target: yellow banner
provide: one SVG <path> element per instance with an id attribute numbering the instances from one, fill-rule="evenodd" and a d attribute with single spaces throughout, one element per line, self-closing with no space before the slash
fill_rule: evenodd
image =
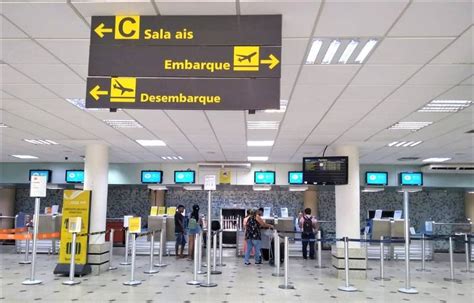
<path id="1" fill-rule="evenodd" d="M 140 233 L 141 231 L 141 217 L 131 217 L 133 218 L 129 218 L 129 232 L 132 233 Z"/>
<path id="2" fill-rule="evenodd" d="M 63 201 L 63 206 L 60 247 L 59 258 L 59 263 L 70 263 L 72 239 L 72 235 L 68 230 L 69 224 L 69 220 L 73 218 L 80 217 L 82 222 L 80 230 L 80 233 L 85 233 L 89 232 L 89 217 L 90 211 L 91 191 L 69 190 L 64 190 Z M 87 262 L 88 238 L 86 235 L 81 237 L 77 237 L 76 242 L 76 248 L 75 263 L 85 265 Z"/>
<path id="3" fill-rule="evenodd" d="M 150 216 L 156 216 L 158 213 L 158 207 L 156 206 L 152 206 L 150 212 Z"/>
<path id="4" fill-rule="evenodd" d="M 162 206 L 161 205 L 158 209 L 158 215 L 162 215 L 166 214 L 166 207 Z"/>
<path id="5" fill-rule="evenodd" d="M 176 207 L 168 207 L 167 210 L 167 215 L 170 216 L 174 216 L 176 212 Z"/>
<path id="6" fill-rule="evenodd" d="M 231 171 L 230 169 L 226 169 L 222 168 L 220 169 L 219 178 L 219 184 L 231 184 Z"/>

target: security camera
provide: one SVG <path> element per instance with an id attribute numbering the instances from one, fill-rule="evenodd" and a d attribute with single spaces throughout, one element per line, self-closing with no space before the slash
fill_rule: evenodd
<path id="1" fill-rule="evenodd" d="M 67 156 L 63 159 L 68 160 L 69 158 Z"/>

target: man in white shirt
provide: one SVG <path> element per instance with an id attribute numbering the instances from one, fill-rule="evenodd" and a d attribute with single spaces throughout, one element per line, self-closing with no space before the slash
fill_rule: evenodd
<path id="1" fill-rule="evenodd" d="M 304 211 L 304 216 L 300 218 L 299 223 L 300 228 L 302 232 L 301 236 L 302 240 L 302 248 L 303 258 L 307 260 L 307 248 L 309 244 L 309 255 L 310 259 L 315 259 L 315 234 L 318 228 L 317 219 L 311 215 L 311 209 L 307 207 Z"/>

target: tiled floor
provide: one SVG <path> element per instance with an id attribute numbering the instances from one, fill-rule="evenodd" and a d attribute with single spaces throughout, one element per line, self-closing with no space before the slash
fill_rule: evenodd
<path id="1" fill-rule="evenodd" d="M 467 274 L 460 271 L 465 265 L 461 262 L 456 262 L 456 278 L 461 279 L 462 283 L 447 282 L 442 279 L 449 276 L 448 262 L 427 262 L 427 267 L 433 271 L 421 273 L 412 269 L 412 284 L 420 293 L 416 295 L 405 295 L 396 291 L 404 285 L 404 262 L 386 262 L 386 276 L 393 280 L 385 282 L 372 280 L 378 275 L 378 262 L 371 261 L 370 266 L 376 268 L 368 272 L 369 279 L 351 281 L 360 291 L 353 293 L 346 293 L 336 290 L 344 282 L 336 278 L 332 268 L 316 269 L 314 261 L 307 261 L 297 258 L 290 259 L 290 281 L 295 285 L 295 290 L 282 290 L 277 287 L 284 279 L 271 276 L 274 269 L 267 264 L 244 266 L 242 260 L 232 257 L 226 257 L 222 275 L 213 275 L 211 280 L 219 285 L 213 289 L 187 285 L 186 281 L 192 280 L 192 262 L 185 260 L 176 261 L 173 257 L 164 258 L 170 265 L 154 275 L 147 275 L 142 272 L 148 268 L 148 257 L 142 256 L 137 258 L 136 278 L 144 282 L 135 288 L 121 284 L 129 279 L 129 267 L 119 266 L 118 270 L 104 273 L 99 276 L 88 276 L 78 279 L 83 283 L 73 286 L 67 286 L 60 284 L 66 277 L 55 277 L 52 272 L 58 256 L 38 255 L 37 278 L 42 280 L 43 284 L 35 286 L 25 286 L 20 283 L 29 275 L 30 266 L 17 264 L 24 257 L 11 252 L 11 247 L 0 246 L 1 255 L 0 264 L 0 302 L 21 302 L 30 301 L 53 302 L 224 302 L 404 302 L 474 302 L 474 274 Z M 413 269 L 420 267 L 419 262 L 413 262 Z M 329 264 L 329 251 L 323 263 Z M 117 255 L 114 262 L 118 264 L 122 257 Z M 200 279 L 204 280 L 205 276 L 199 275 Z"/>

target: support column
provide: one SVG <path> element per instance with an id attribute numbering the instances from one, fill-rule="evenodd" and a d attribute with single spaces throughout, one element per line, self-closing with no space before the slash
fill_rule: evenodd
<path id="1" fill-rule="evenodd" d="M 471 222 L 474 222 L 474 193 L 466 192 L 465 195 L 465 215 L 466 219 L 469 218 L 471 219 Z M 473 232 L 474 232 L 474 231 L 470 231 Z"/>
<path id="2" fill-rule="evenodd" d="M 349 160 L 348 171 L 348 184 L 335 186 L 336 214 L 336 238 L 348 237 L 354 239 L 360 239 L 360 179 L 359 156 L 358 146 L 340 146 L 335 149 L 335 155 L 340 156 L 348 156 Z M 349 242 L 349 262 L 350 276 L 356 278 L 366 278 L 365 249 L 362 249 L 359 242 Z M 338 269 L 338 277 L 344 277 L 344 246 L 342 242 L 338 242 L 337 245 L 332 247 L 333 266 Z"/>
<path id="3" fill-rule="evenodd" d="M 92 195 L 90 221 L 90 232 L 104 231 L 106 228 L 107 204 L 108 186 L 108 168 L 109 164 L 108 157 L 108 146 L 104 144 L 91 144 L 86 147 L 85 158 L 85 171 L 84 190 L 92 190 Z M 99 273 L 108 269 L 109 253 L 109 244 L 105 242 L 105 235 L 102 234 L 89 237 L 89 241 L 88 262 L 91 266 L 93 273 Z"/>

